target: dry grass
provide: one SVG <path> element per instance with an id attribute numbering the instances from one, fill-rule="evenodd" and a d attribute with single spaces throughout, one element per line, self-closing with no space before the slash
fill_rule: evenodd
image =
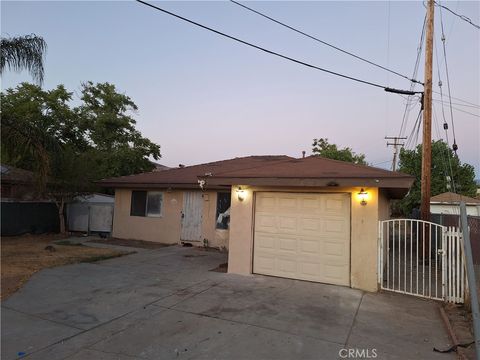
<path id="1" fill-rule="evenodd" d="M 56 235 L 27 235 L 12 237 L 2 237 L 1 242 L 1 299 L 3 300 L 15 292 L 35 273 L 46 268 L 81 262 L 90 262 L 102 260 L 127 254 L 126 252 L 110 249 L 81 246 L 64 245 L 52 244 L 52 241 L 64 238 L 64 236 Z M 50 251 L 45 249 L 49 245 L 53 245 L 55 251 Z"/>

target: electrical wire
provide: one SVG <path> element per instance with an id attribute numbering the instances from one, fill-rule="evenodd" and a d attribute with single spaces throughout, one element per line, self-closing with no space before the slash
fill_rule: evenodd
<path id="1" fill-rule="evenodd" d="M 478 107 L 480 107 L 480 105 L 476 104 L 472 102 L 467 101 L 460 98 L 457 98 L 453 96 L 451 98 L 455 100 L 463 102 L 463 103 Z M 440 93 L 436 91 L 431 91 L 436 94 L 440 94 Z"/>
<path id="2" fill-rule="evenodd" d="M 441 68 L 439 63 L 438 48 L 436 40 L 436 38 L 434 38 L 435 57 L 436 59 L 437 64 L 438 84 L 440 92 L 440 97 L 441 109 L 443 121 L 443 127 L 445 131 L 447 145 L 450 147 L 448 135 L 448 125 L 445 114 L 443 96 L 443 86 L 441 74 Z M 432 100 L 433 102 L 433 97 Z"/>
<path id="3" fill-rule="evenodd" d="M 442 8 L 448 11 L 454 15 L 478 29 L 480 30 L 480 26 L 476 24 L 468 17 L 457 13 L 445 6 L 440 4 L 439 2 L 435 1 L 435 4 L 441 8 Z"/>
<path id="4" fill-rule="evenodd" d="M 458 147 L 456 141 L 455 129 L 453 112 L 450 81 L 448 66 L 445 39 L 446 41 L 444 30 L 443 18 L 442 11 L 442 7 L 440 7 L 440 13 L 441 27 L 443 50 L 445 69 L 446 73 L 447 85 L 448 92 L 450 105 L 450 111 L 452 127 L 453 138 L 453 142 L 452 146 L 455 153 L 456 155 Z"/>
<path id="5" fill-rule="evenodd" d="M 389 72 L 413 82 L 424 85 L 423 83 L 413 78 L 409 78 L 409 77 L 387 67 L 378 64 L 346 50 L 327 42 L 287 24 L 261 12 L 239 2 L 234 0 L 229 1 L 245 9 L 269 20 L 275 23 L 293 31 L 309 38 L 320 43 L 343 53 L 353 57 L 359 60 L 374 66 L 381 69 Z"/>
<path id="6" fill-rule="evenodd" d="M 425 15 L 420 38 L 419 43 L 417 47 L 417 54 L 412 77 L 416 77 L 419 69 L 420 62 L 423 45 L 426 29 L 426 15 Z M 410 114 L 409 102 L 413 97 L 409 96 L 403 113 L 401 126 L 400 128 L 398 138 L 403 137 L 405 132 Z M 412 82 L 410 88 L 411 92 L 415 89 L 416 84 Z"/>
<path id="7" fill-rule="evenodd" d="M 437 134 L 437 138 L 440 140 L 443 140 L 439 128 L 439 123 L 437 118 L 436 111 L 434 106 L 432 106 L 433 112 L 433 117 Z M 445 178 L 448 182 L 448 178 L 447 176 L 449 175 L 447 161 L 444 153 L 443 151 L 440 153 L 441 157 L 443 166 L 443 170 Z M 450 167 L 451 169 L 451 165 L 450 163 Z"/>
<path id="8" fill-rule="evenodd" d="M 452 105 L 460 106 L 465 107 L 477 109 L 480 109 L 480 105 L 471 105 L 458 103 L 452 102 Z M 433 98 L 432 100 L 437 102 L 444 103 L 446 102 L 440 99 L 437 99 Z M 448 101 L 447 103 L 449 103 Z"/>
<path id="9" fill-rule="evenodd" d="M 441 153 L 442 159 L 444 163 L 446 180 L 448 181 L 447 174 L 448 176 L 448 168 L 450 171 L 450 177 L 451 187 L 453 190 L 453 192 L 456 192 L 456 188 L 452 164 L 450 157 L 450 150 L 449 150 L 445 149 L 445 155 L 442 151 Z M 436 113 L 436 109 L 435 106 L 432 106 L 433 111 L 433 115 L 436 126 L 437 131 L 437 135 L 439 139 L 443 140 L 442 136 L 440 134 L 438 121 Z M 445 133 L 447 145 L 448 149 L 450 149 L 450 148 L 448 140 L 448 134 L 447 129 L 445 129 Z M 447 160 L 444 159 L 446 158 Z"/>
<path id="10" fill-rule="evenodd" d="M 480 115 L 469 112 L 455 107 L 452 107 L 453 110 L 467 114 L 475 117 L 479 117 L 480 119 Z"/>
<path id="11" fill-rule="evenodd" d="M 417 145 L 418 141 L 418 136 L 420 127 L 422 120 L 422 116 L 423 109 L 420 109 L 413 127 L 405 142 L 405 148 L 408 149 L 412 149 Z"/>
<path id="12" fill-rule="evenodd" d="M 392 89 L 386 86 L 380 84 L 346 75 L 311 64 L 279 53 L 248 42 L 217 30 L 184 17 L 142 0 L 135 0 L 139 3 L 189 23 L 196 26 L 212 32 L 224 37 L 235 41 L 272 55 L 285 59 L 298 64 L 324 72 L 336 76 L 351 80 L 360 83 L 383 89 L 388 92 L 394 92 L 400 91 L 404 93 L 409 91 L 403 90 Z M 421 93 L 420 91 L 415 93 Z"/>

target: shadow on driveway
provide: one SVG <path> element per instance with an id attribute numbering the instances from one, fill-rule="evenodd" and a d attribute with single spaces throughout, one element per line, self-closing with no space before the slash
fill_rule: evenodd
<path id="1" fill-rule="evenodd" d="M 448 339 L 434 302 L 393 294 L 374 294 L 337 286 L 262 276 L 240 276 L 208 271 L 227 261 L 224 254 L 174 246 L 153 250 L 143 251 L 133 255 L 92 264 L 79 264 L 44 270 L 34 276 L 25 287 L 2 304 L 2 359 L 15 359 L 20 354 L 29 359 L 213 359 L 336 359 L 347 353 L 344 349 L 358 349 L 379 359 L 452 359 L 453 355 L 432 352 L 433 347 L 447 347 Z"/>

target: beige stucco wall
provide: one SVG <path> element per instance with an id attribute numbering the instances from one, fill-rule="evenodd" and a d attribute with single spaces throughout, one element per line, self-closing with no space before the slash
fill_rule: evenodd
<path id="1" fill-rule="evenodd" d="M 368 195 L 368 203 L 365 207 L 361 205 L 357 195 L 361 188 L 355 188 L 294 188 L 251 187 L 240 185 L 245 191 L 246 197 L 244 201 L 239 201 L 235 191 L 239 186 L 232 186 L 232 202 L 230 228 L 228 272 L 247 275 L 252 273 L 253 253 L 253 232 L 254 210 L 254 199 L 256 191 L 316 192 L 336 192 L 349 193 L 351 197 L 351 287 L 369 291 L 377 291 L 377 251 L 378 221 L 380 216 L 384 217 L 387 202 L 385 194 L 380 197 L 383 205 L 379 206 L 378 188 L 366 188 Z"/>
<path id="2" fill-rule="evenodd" d="M 183 205 L 183 191 L 163 191 L 164 198 L 161 217 L 150 217 L 130 216 L 131 200 L 131 189 L 116 189 L 115 194 L 115 205 L 113 227 L 113 236 L 118 238 L 142 240 L 170 244 L 178 243 L 180 238 L 181 220 L 181 212 Z"/>
<path id="3" fill-rule="evenodd" d="M 164 198 L 161 217 L 146 217 L 130 216 L 131 198 L 131 189 L 116 189 L 115 196 L 115 206 L 113 226 L 113 236 L 118 238 L 142 240 L 165 243 L 169 244 L 180 243 L 181 227 L 181 217 L 183 206 L 183 190 L 168 191 L 158 190 L 163 192 Z M 209 246 L 221 248 L 228 248 L 228 230 L 216 230 L 216 213 L 217 193 L 213 191 L 202 192 L 202 240 L 207 238 Z M 204 246 L 203 241 L 194 243 L 197 246 Z"/>

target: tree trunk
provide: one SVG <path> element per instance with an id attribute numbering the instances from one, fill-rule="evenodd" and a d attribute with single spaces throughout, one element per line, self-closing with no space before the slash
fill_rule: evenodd
<path id="1" fill-rule="evenodd" d="M 57 203 L 58 212 L 59 216 L 60 232 L 61 234 L 65 234 L 66 232 L 65 220 L 64 213 L 64 201 L 63 199 L 58 202 Z"/>

